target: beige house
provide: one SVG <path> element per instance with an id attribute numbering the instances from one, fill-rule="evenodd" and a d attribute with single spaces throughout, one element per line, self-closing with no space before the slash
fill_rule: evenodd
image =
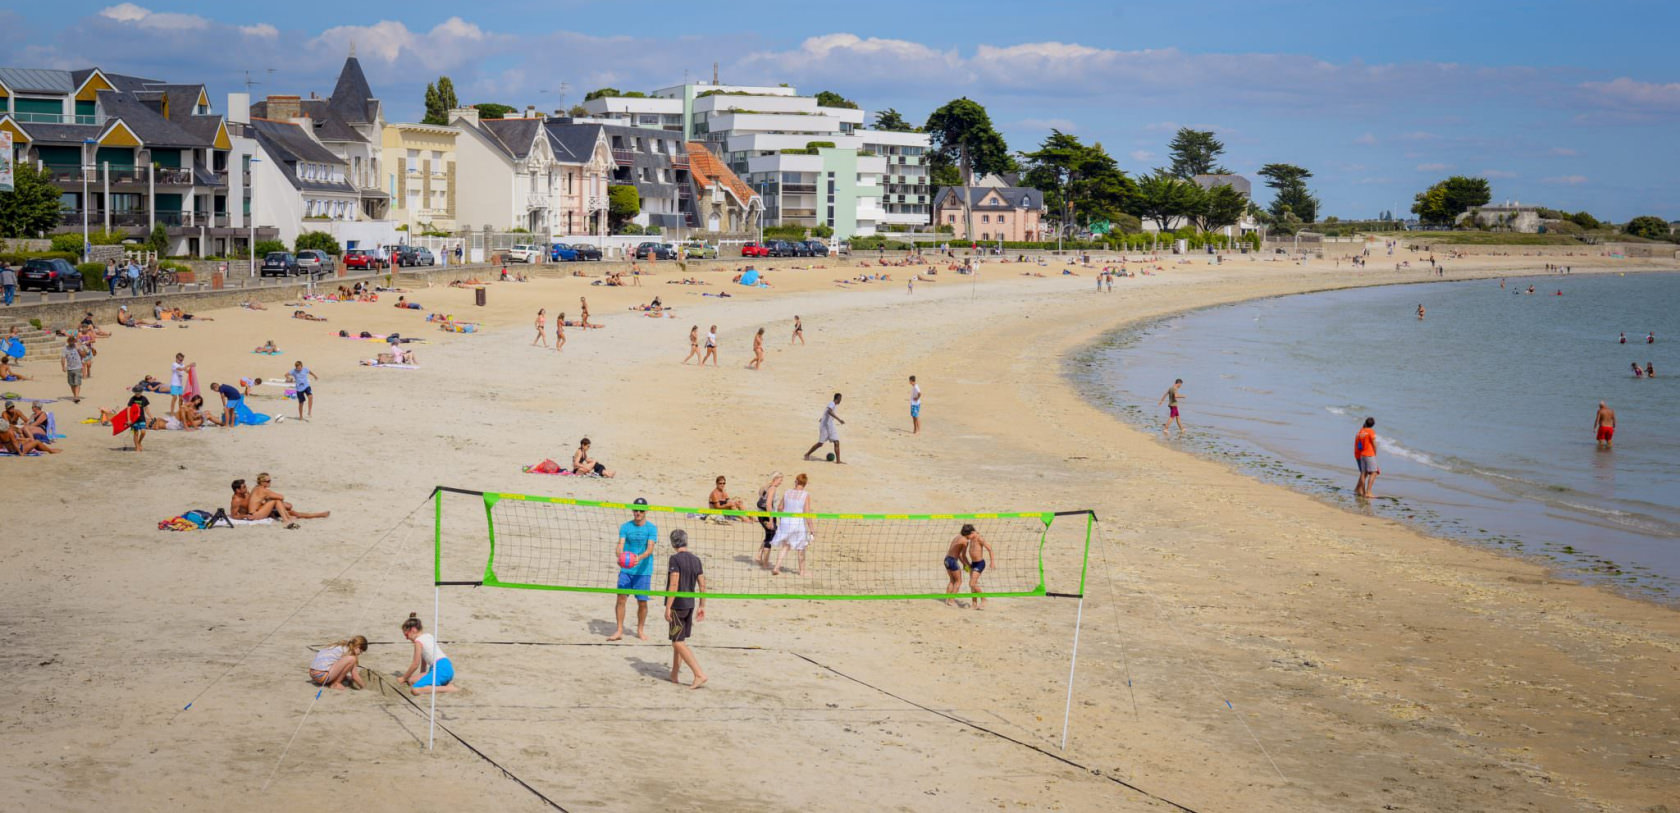
<path id="1" fill-rule="evenodd" d="M 1044 210 L 1043 196 L 1039 189 L 1009 186 L 942 187 L 934 200 L 934 217 L 936 226 L 950 227 L 955 240 L 1023 242 L 1042 240 L 1041 218 Z M 974 234 L 968 234 L 967 223 L 971 218 Z M 965 200 L 973 215 L 965 218 Z"/>
<path id="2" fill-rule="evenodd" d="M 428 230 L 453 231 L 456 225 L 455 177 L 456 173 L 456 139 L 460 131 L 454 127 L 411 123 L 395 123 L 384 126 L 382 137 L 386 186 L 391 195 L 391 219 L 405 226 L 412 235 Z"/>

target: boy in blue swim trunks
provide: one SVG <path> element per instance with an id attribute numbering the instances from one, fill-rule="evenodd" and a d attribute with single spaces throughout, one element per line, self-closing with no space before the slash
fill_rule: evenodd
<path id="1" fill-rule="evenodd" d="M 630 553 L 636 558 L 628 568 L 621 565 L 617 583 L 618 589 L 646 591 L 651 589 L 653 565 L 653 546 L 657 543 L 658 531 L 655 525 L 646 520 L 646 510 L 633 510 L 632 519 L 621 525 L 615 561 L 621 562 L 625 553 Z M 622 639 L 628 595 L 617 594 L 615 606 L 616 632 L 606 640 L 617 641 Z M 647 640 L 645 629 L 648 612 L 648 595 L 637 593 L 637 638 Z M 644 507 L 648 504 L 645 498 L 637 497 L 633 504 Z"/>
<path id="2" fill-rule="evenodd" d="M 994 555 L 991 546 L 969 525 L 963 527 L 968 533 L 963 535 L 967 542 L 966 551 L 970 574 L 970 588 L 974 596 L 973 609 L 983 609 L 984 600 L 981 594 L 980 579 Z"/>
<path id="3" fill-rule="evenodd" d="M 948 582 L 945 593 L 949 596 L 954 596 L 961 587 L 962 573 L 970 569 L 969 548 L 969 539 L 977 535 L 973 524 L 966 524 L 961 527 L 959 535 L 952 540 L 943 561 L 948 578 Z M 953 597 L 944 600 L 948 606 L 958 606 Z"/>

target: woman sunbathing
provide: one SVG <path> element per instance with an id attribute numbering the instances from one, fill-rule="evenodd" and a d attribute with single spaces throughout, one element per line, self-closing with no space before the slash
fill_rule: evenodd
<path id="1" fill-rule="evenodd" d="M 21 456 L 37 452 L 51 454 L 56 454 L 62 451 L 32 438 L 20 427 L 10 426 L 0 431 L 0 448 L 12 454 Z"/>
<path id="2" fill-rule="evenodd" d="M 255 353 L 273 355 L 281 353 L 271 338 L 263 344 L 256 347 L 253 351 Z"/>
<path id="3" fill-rule="evenodd" d="M 295 310 L 293 314 L 293 319 L 301 319 L 311 321 L 323 322 L 328 321 L 327 318 L 315 316 L 303 310 Z"/>
<path id="4" fill-rule="evenodd" d="M 242 308 L 254 310 L 266 310 L 266 307 L 261 304 L 261 303 L 254 300 L 249 300 L 241 303 Z"/>

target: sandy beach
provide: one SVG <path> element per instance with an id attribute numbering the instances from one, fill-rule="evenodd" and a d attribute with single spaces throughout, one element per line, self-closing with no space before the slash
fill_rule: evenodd
<path id="1" fill-rule="evenodd" d="M 187 328 L 123 330 L 104 340 L 82 404 L 55 402 L 65 454 L 1 461 L 0 672 L 14 697 L 0 718 L 0 788 L 19 810 L 301 808 L 338 801 L 372 809 L 1039 810 L 1680 810 L 1680 613 L 1551 575 L 1542 567 L 1343 510 L 1182 452 L 1083 401 L 1066 376 L 1065 361 L 1112 329 L 1196 307 L 1328 288 L 1435 281 L 1426 270 L 1355 269 L 1327 260 L 1174 263 L 1093 294 L 1092 268 L 986 263 L 977 281 L 947 272 L 907 293 L 899 267 L 892 281 L 840 286 L 858 267 L 767 271 L 772 289 L 745 289 L 710 271 L 705 286 L 670 285 L 674 268 L 622 289 L 561 277 L 489 285 L 487 307 L 472 306 L 473 291 L 433 285 L 406 294 L 426 311 L 398 311 L 390 303 L 314 303 L 325 324 L 291 319 L 290 308 L 209 311 Z M 927 602 L 712 601 L 693 642 L 711 680 L 700 692 L 671 685 L 663 625 L 650 624 L 650 640 L 608 644 L 613 597 L 457 587 L 445 592 L 440 633 L 464 690 L 438 702 L 443 731 L 429 754 L 425 713 L 393 688 L 411 653 L 397 627 L 411 611 L 431 619 L 433 486 L 701 506 L 716 475 L 749 500 L 771 471 L 807 472 L 821 511 L 920 512 L 1093 509 L 1101 520 L 1087 580 L 1069 748 L 1058 750 L 1077 602 L 1064 598 L 998 599 L 980 613 Z M 166 379 L 175 351 L 197 363 L 200 382 L 277 377 L 299 359 L 320 375 L 313 419 L 256 428 L 150 433 L 140 454 L 84 419 L 120 405 L 143 373 Z M 226 506 L 230 481 L 266 471 L 299 509 L 333 512 L 300 527 L 161 533 L 156 524 L 189 508 Z M 1578 273 L 1673 269 L 1676 263 L 1514 250 L 1451 261 L 1446 279 L 1500 276 L 1571 263 Z M 378 674 L 369 691 L 320 693 L 305 679 L 312 648 L 357 633 L 375 642 L 362 661 Z M 800 460 L 831 393 L 844 392 L 845 466 Z M 616 479 L 538 477 L 520 470 L 547 457 L 564 462 L 586 434 Z M 419 337 L 417 370 L 361 367 L 383 344 L 337 338 L 339 329 Z M 568 329 L 564 353 L 529 346 L 538 307 L 576 319 L 581 296 L 602 330 Z M 690 326 L 719 325 L 720 367 L 681 366 Z M 1078 588 L 1079 559 L 1071 536 L 1056 538 L 1048 563 L 1052 591 Z M 54 357 L 20 367 L 38 380 L 8 385 L 28 398 L 68 395 Z M 448 555 L 445 579 L 479 578 L 484 559 L 464 540 Z M 466 541 L 475 504 L 457 495 L 445 503 L 453 534 Z M 475 334 L 445 334 L 422 320 L 431 311 L 481 322 Z M 924 389 L 923 433 L 909 434 L 907 375 Z M 266 385 L 252 406 L 292 417 L 297 405 Z M 767 329 L 765 369 L 745 369 L 756 328 Z M 657 295 L 675 311 L 659 320 L 629 310 Z M 808 345 L 787 345 L 794 315 L 802 316 Z M 250 353 L 271 338 L 283 355 Z"/>

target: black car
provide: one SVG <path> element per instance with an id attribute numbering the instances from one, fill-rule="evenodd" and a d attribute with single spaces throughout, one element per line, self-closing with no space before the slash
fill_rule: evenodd
<path id="1" fill-rule="evenodd" d="M 825 257 L 829 256 L 829 247 L 819 240 L 808 240 L 803 242 L 809 252 L 806 256 L 817 257 Z"/>
<path id="2" fill-rule="evenodd" d="M 392 247 L 390 256 L 394 265 L 401 267 L 415 266 L 419 264 L 419 256 L 416 247 L 405 245 Z"/>
<path id="3" fill-rule="evenodd" d="M 654 242 L 643 242 L 636 247 L 634 254 L 634 259 L 641 260 L 674 260 L 678 258 L 674 247 L 669 244 Z"/>
<path id="4" fill-rule="evenodd" d="M 784 240 L 769 240 L 764 244 L 770 257 L 795 257 L 799 256 L 798 249 L 795 244 Z"/>
<path id="5" fill-rule="evenodd" d="M 36 258 L 27 260 L 18 274 L 19 290 L 26 291 L 33 289 L 62 292 L 71 290 L 78 291 L 83 290 L 83 279 L 79 271 L 66 260 L 59 258 Z"/>
<path id="6" fill-rule="evenodd" d="M 302 271 L 295 256 L 289 252 L 270 252 L 265 255 L 260 272 L 260 276 L 294 276 Z"/>

